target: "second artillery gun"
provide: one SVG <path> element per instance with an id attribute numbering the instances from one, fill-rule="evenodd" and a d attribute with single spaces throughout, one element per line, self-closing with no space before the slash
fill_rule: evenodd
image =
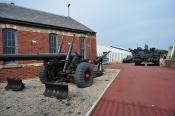
<path id="1" fill-rule="evenodd" d="M 39 74 L 40 81 L 45 85 L 45 90 L 44 95 L 47 96 L 52 96 L 58 98 L 67 98 L 68 94 L 68 83 L 71 79 L 78 86 L 76 87 L 83 88 L 88 87 L 92 85 L 94 77 L 97 76 L 102 75 L 104 70 L 102 65 L 103 59 L 108 53 L 94 60 L 94 63 L 99 65 L 98 66 L 97 71 L 93 71 L 93 68 L 90 63 L 79 54 L 75 52 L 74 53 L 72 52 L 73 44 L 75 38 L 75 34 L 71 41 L 68 45 L 68 49 L 67 53 L 61 53 L 62 46 L 63 42 L 63 36 L 61 39 L 61 44 L 58 50 L 58 53 L 52 54 L 0 54 L 0 60 L 3 61 L 25 60 L 43 60 L 44 62 Z M 6 88 L 7 89 L 19 90 L 24 87 L 23 83 L 20 84 L 21 81 L 12 79 L 12 80 L 7 81 L 9 82 Z"/>

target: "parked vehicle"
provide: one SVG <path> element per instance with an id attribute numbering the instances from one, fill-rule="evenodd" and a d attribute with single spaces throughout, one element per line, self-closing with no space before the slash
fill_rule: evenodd
<path id="1" fill-rule="evenodd" d="M 133 58 L 132 58 L 134 63 L 136 64 L 134 65 L 139 65 L 143 62 L 151 62 L 155 65 L 159 65 L 160 57 L 163 55 L 168 53 L 168 51 L 166 50 L 162 50 L 154 48 L 152 48 L 148 49 L 148 45 L 145 45 L 145 48 L 143 49 L 140 47 L 135 48 L 137 49 L 130 49 L 128 50 L 117 47 L 115 47 L 111 46 L 111 47 L 122 50 L 127 51 L 133 52 L 132 53 Z"/>

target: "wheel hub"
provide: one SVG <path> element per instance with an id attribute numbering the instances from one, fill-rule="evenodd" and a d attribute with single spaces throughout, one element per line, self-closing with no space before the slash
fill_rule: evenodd
<path id="1" fill-rule="evenodd" d="M 86 79 L 89 79 L 90 78 L 90 74 L 88 73 L 86 73 L 85 76 Z"/>

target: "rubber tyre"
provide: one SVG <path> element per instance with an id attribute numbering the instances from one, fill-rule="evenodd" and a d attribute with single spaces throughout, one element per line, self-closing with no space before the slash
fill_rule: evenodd
<path id="1" fill-rule="evenodd" d="M 44 83 L 48 82 L 47 77 L 47 71 L 46 67 L 42 66 L 40 70 L 39 76 L 41 83 L 46 84 Z"/>
<path id="2" fill-rule="evenodd" d="M 93 80 L 95 76 L 94 75 L 93 69 L 91 65 L 90 64 L 86 62 L 81 62 L 83 63 L 80 63 L 77 67 L 74 78 L 76 84 L 78 88 L 83 88 L 91 86 L 93 84 Z M 90 75 L 90 78 L 88 79 L 85 78 L 85 73 L 87 73 L 87 71 Z"/>
<path id="3" fill-rule="evenodd" d="M 153 62 L 155 66 L 159 66 L 160 65 L 159 62 Z"/>
<path id="4" fill-rule="evenodd" d="M 137 61 L 135 62 L 135 66 L 141 65 L 141 62 Z"/>
<path id="5" fill-rule="evenodd" d="M 136 62 L 134 62 L 135 66 L 137 66 L 139 64 Z"/>

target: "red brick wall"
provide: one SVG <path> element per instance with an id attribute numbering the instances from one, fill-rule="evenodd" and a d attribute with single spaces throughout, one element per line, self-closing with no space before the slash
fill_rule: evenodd
<path id="1" fill-rule="evenodd" d="M 63 42 L 62 51 L 60 52 L 64 52 L 63 53 L 67 51 L 67 44 L 64 44 L 69 42 L 71 38 L 68 36 L 64 36 Z M 60 39 L 59 38 L 59 40 L 60 40 Z M 59 43 L 60 45 L 60 42 Z"/>
<path id="2" fill-rule="evenodd" d="M 17 31 L 17 53 L 22 54 L 31 54 L 44 53 L 48 53 L 49 50 L 47 49 L 49 48 L 48 37 L 49 37 L 47 33 L 30 32 L 26 31 Z M 43 61 L 20 61 L 18 62 L 23 64 L 28 63 L 32 63 L 30 62 L 34 63 L 41 62 Z M 36 45 L 35 43 L 34 45 L 32 42 L 33 39 L 37 41 Z"/>
<path id="3" fill-rule="evenodd" d="M 21 79 L 30 78 L 35 78 L 39 76 L 39 72 L 40 68 L 39 66 L 29 66 L 31 67 L 27 66 L 29 67 L 17 68 L 8 68 L 0 69 L 0 82 L 2 82 L 6 81 L 7 78 L 16 78 L 16 77 Z"/>
<path id="4" fill-rule="evenodd" d="M 26 31 L 18 31 L 17 29 L 16 33 L 17 37 L 17 53 L 24 54 L 29 54 L 44 53 L 48 53 L 49 51 L 49 34 L 47 33 L 32 32 Z M 8 77 L 17 77 L 22 79 L 25 78 L 32 78 L 37 77 L 39 73 L 39 67 L 26 67 L 24 68 L 16 68 L 0 69 L 0 82 L 4 81 Z M 87 59 L 95 59 L 96 57 L 96 39 L 90 38 L 85 38 L 86 52 Z M 73 36 L 64 36 L 62 52 L 67 52 L 68 46 L 67 44 L 69 41 L 70 43 Z M 80 41 L 79 37 L 75 37 L 74 43 L 73 46 L 73 52 L 79 52 L 80 50 Z M 38 63 L 43 61 L 34 61 L 30 60 L 32 61 L 18 61 L 19 64 L 34 63 Z M 0 29 L 0 52 L 1 54 L 3 50 L 2 47 L 2 29 Z M 58 34 L 58 46 L 60 46 L 61 35 Z M 36 44 L 32 44 L 32 39 L 34 39 L 38 42 Z M 0 61 L 0 64 L 2 64 L 2 61 Z"/>
<path id="5" fill-rule="evenodd" d="M 49 48 L 48 39 L 49 38 L 48 33 L 41 33 L 35 32 L 21 31 L 17 31 L 17 42 L 18 50 L 17 52 L 22 54 L 26 53 L 30 53 L 28 54 L 32 53 L 36 54 L 37 53 L 48 53 L 49 50 L 47 49 Z M 35 43 L 34 45 L 32 42 L 33 39 L 37 41 L 36 45 Z"/>
<path id="6" fill-rule="evenodd" d="M 92 50 L 92 46 L 91 43 L 92 45 L 91 40 L 90 38 L 85 38 L 85 48 L 86 52 L 84 53 L 86 53 L 86 57 L 89 59 L 92 59 L 92 53 L 91 48 Z"/>
<path id="7" fill-rule="evenodd" d="M 96 59 L 97 54 L 96 47 L 96 39 L 91 39 L 91 47 L 92 59 Z"/>

